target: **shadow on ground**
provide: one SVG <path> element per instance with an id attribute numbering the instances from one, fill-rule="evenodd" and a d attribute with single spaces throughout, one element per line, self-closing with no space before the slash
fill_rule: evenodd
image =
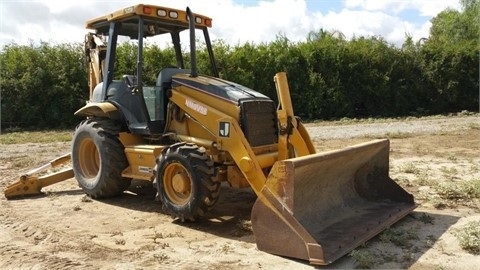
<path id="1" fill-rule="evenodd" d="M 325 267 L 317 267 L 320 269 L 343 269 L 362 268 L 385 269 L 408 269 L 417 262 L 450 227 L 458 222 L 461 217 L 416 210 L 404 218 L 369 241 L 363 246 L 355 250 L 359 251 L 358 256 L 353 256 L 347 255 L 333 263 Z"/>

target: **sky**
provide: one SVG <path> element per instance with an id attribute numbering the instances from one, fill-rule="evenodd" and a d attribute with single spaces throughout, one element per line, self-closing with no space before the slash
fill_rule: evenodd
<path id="1" fill-rule="evenodd" d="M 222 40 L 232 45 L 248 42 L 256 43 L 269 42 L 281 35 L 292 41 L 304 41 L 309 32 L 323 30 L 339 32 L 346 38 L 380 36 L 395 46 L 401 46 L 407 35 L 412 36 L 415 41 L 428 36 L 431 25 L 430 20 L 446 8 L 460 9 L 459 0 L 260 0 L 146 0 L 142 1 L 120 0 L 78 0 L 74 1 L 46 0 L 0 0 L 0 46 L 11 43 L 22 44 L 43 41 L 53 43 L 83 42 L 86 31 L 84 27 L 87 20 L 139 3 L 160 5 L 184 10 L 188 5 L 194 12 L 213 18 L 213 28 L 209 30 L 211 40 Z"/>

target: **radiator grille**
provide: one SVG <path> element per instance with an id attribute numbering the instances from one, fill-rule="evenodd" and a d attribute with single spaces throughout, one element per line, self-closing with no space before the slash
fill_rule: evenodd
<path id="1" fill-rule="evenodd" d="M 246 138 L 252 147 L 277 143 L 278 138 L 276 110 L 274 102 L 270 100 L 244 100 L 240 101 L 241 111 L 241 118 L 240 123 Z"/>

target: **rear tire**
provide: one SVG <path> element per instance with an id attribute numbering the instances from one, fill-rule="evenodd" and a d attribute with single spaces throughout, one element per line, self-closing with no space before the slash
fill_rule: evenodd
<path id="1" fill-rule="evenodd" d="M 177 143 L 165 149 L 157 160 L 156 172 L 157 182 L 157 197 L 162 203 L 163 210 L 175 218 L 179 218 L 183 222 L 186 220 L 194 221 L 200 218 L 213 208 L 219 197 L 220 183 L 213 181 L 214 171 L 213 161 L 206 154 L 205 149 L 190 143 Z"/>
<path id="2" fill-rule="evenodd" d="M 82 121 L 77 127 L 73 136 L 72 149 L 72 165 L 75 177 L 79 185 L 84 191 L 88 195 L 93 198 L 103 198 L 115 196 L 120 194 L 130 186 L 131 179 L 121 177 L 122 171 L 128 166 L 128 162 L 124 153 L 124 147 L 118 138 L 119 130 L 119 126 L 113 120 L 96 118 Z"/>

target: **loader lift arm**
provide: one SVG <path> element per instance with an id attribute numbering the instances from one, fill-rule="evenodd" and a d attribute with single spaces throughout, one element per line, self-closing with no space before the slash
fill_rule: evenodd
<path id="1" fill-rule="evenodd" d="M 280 72 L 275 75 L 274 80 L 279 101 L 277 112 L 277 114 L 279 125 L 279 141 L 278 146 L 279 150 L 278 159 L 282 160 L 295 157 L 296 156 L 303 156 L 315 153 L 315 149 L 306 129 L 300 121 L 296 117 L 293 111 L 293 107 L 290 95 L 290 91 L 288 86 L 287 77 L 285 72 Z"/>
<path id="2" fill-rule="evenodd" d="M 56 172 L 41 176 L 38 176 L 39 173 L 44 171 L 50 168 L 54 168 L 66 163 L 71 160 L 71 155 L 68 153 L 52 160 L 46 164 L 41 166 L 26 173 L 20 176 L 18 180 L 7 187 L 4 192 L 6 198 L 9 199 L 27 195 L 35 195 L 40 194 L 42 188 L 56 183 L 61 182 L 74 177 L 72 168 L 66 168 Z"/>

